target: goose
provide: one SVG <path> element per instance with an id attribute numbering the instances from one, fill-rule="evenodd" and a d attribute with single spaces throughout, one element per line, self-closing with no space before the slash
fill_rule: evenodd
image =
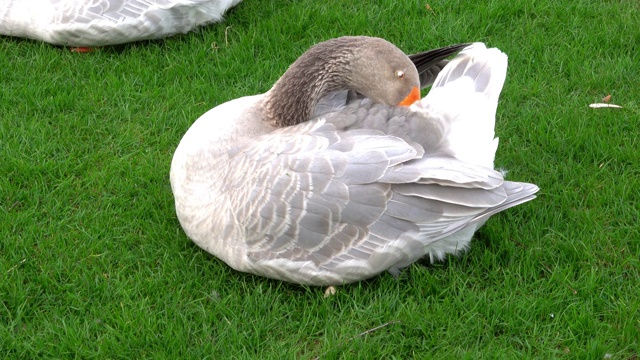
<path id="1" fill-rule="evenodd" d="M 58 0 L 3 0 L 0 6 L 0 35 L 23 37 L 44 41 L 52 44 L 75 47 L 89 47 L 113 45 L 142 40 L 157 39 L 190 31 L 196 27 L 221 20 L 225 11 L 239 3 L 242 0 Z"/>
<path id="2" fill-rule="evenodd" d="M 367 279 L 386 271 L 397 277 L 401 269 L 424 257 L 432 262 L 467 249 L 474 232 L 494 214 L 535 198 L 538 187 L 534 184 L 506 181 L 493 164 L 498 141 L 493 132 L 498 99 L 506 76 L 507 56 L 499 50 L 477 42 L 465 47 L 440 70 L 441 60 L 429 61 L 430 55 L 418 54 L 410 58 L 392 44 L 380 38 L 349 36 L 318 43 L 297 59 L 267 93 L 234 99 L 211 109 L 195 121 L 178 144 L 171 163 L 170 178 L 177 216 L 186 235 L 198 246 L 239 271 L 298 284 L 317 286 L 341 285 Z M 418 87 L 437 73 L 430 91 L 421 101 Z M 412 60 L 427 62 L 426 69 L 417 69 Z M 450 46 L 448 54 L 459 49 Z"/>

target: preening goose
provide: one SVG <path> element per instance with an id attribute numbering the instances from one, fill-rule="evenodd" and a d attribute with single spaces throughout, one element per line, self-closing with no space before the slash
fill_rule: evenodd
<path id="1" fill-rule="evenodd" d="M 86 47 L 112 45 L 142 40 L 156 39 L 190 31 L 198 26 L 221 20 L 225 11 L 239 3 L 242 0 L 3 0 L 0 4 L 0 35 L 23 37 L 44 41 L 52 44 L 79 47 Z"/>
<path id="2" fill-rule="evenodd" d="M 237 270 L 295 283 L 313 285 L 339 285 L 369 278 L 387 270 L 393 274 L 426 255 L 433 261 L 467 248 L 473 234 L 491 215 L 534 198 L 538 188 L 532 184 L 506 181 L 492 166 L 498 142 L 493 133 L 498 98 L 506 76 L 507 55 L 478 43 L 468 46 L 440 71 L 427 97 L 410 106 L 404 106 L 419 98 L 420 81 L 439 71 L 438 50 L 411 57 L 427 61 L 420 72 L 401 50 L 381 38 L 343 37 L 316 44 L 295 62 L 267 93 L 233 100 L 218 106 L 201 116 L 181 139 L 172 160 L 170 177 L 178 218 L 184 231 L 197 245 Z M 445 56 L 460 48 L 451 46 Z"/>

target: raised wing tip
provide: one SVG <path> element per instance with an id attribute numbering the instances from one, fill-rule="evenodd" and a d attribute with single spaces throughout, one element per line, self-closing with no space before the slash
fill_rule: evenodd
<path id="1" fill-rule="evenodd" d="M 507 55 L 498 48 L 495 47 L 491 48 L 487 48 L 486 44 L 481 42 L 474 42 L 460 51 L 459 55 L 470 55 L 477 56 L 484 51 L 488 55 L 507 58 Z"/>

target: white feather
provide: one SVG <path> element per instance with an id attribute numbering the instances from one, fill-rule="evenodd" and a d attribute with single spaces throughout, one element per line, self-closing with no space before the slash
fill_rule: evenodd
<path id="1" fill-rule="evenodd" d="M 492 168 L 498 144 L 498 138 L 494 138 L 495 117 L 498 103 L 498 98 L 506 78 L 507 66 L 507 56 L 496 48 L 488 49 L 481 43 L 475 43 L 458 54 L 438 75 L 433 87 L 425 98 L 421 101 L 421 105 L 433 118 L 443 122 L 448 131 L 446 135 L 449 145 L 448 151 L 458 159 L 470 163 Z"/>

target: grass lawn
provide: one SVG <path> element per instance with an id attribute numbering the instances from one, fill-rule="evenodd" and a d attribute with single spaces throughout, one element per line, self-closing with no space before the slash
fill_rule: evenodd
<path id="1" fill-rule="evenodd" d="M 384 359 L 429 358 L 493 359 L 497 358 L 636 359 L 640 354 L 640 6 L 636 0 L 500 0 L 477 2 L 454 0 L 411 1 L 298 1 L 246 0 L 226 15 L 226 21 L 166 40 L 104 48 L 88 54 L 71 53 L 68 49 L 28 40 L 0 36 L 0 357 L 15 359 L 54 358 L 137 359 L 146 358 Z M 501 139 L 496 165 L 510 170 L 508 179 L 537 183 L 541 189 L 538 199 L 493 217 L 476 235 L 469 252 L 438 264 L 417 263 L 405 270 L 398 281 L 386 273 L 371 280 L 339 288 L 335 296 L 324 299 L 322 288 L 307 288 L 239 273 L 195 246 L 182 231 L 175 216 L 168 172 L 174 148 L 193 121 L 207 110 L 232 98 L 267 91 L 289 64 L 314 43 L 342 35 L 382 36 L 410 53 L 460 42 L 482 41 L 509 54 L 509 71 L 498 111 L 496 132 Z M 625 109 L 592 109 L 587 106 L 608 94 Z"/>

